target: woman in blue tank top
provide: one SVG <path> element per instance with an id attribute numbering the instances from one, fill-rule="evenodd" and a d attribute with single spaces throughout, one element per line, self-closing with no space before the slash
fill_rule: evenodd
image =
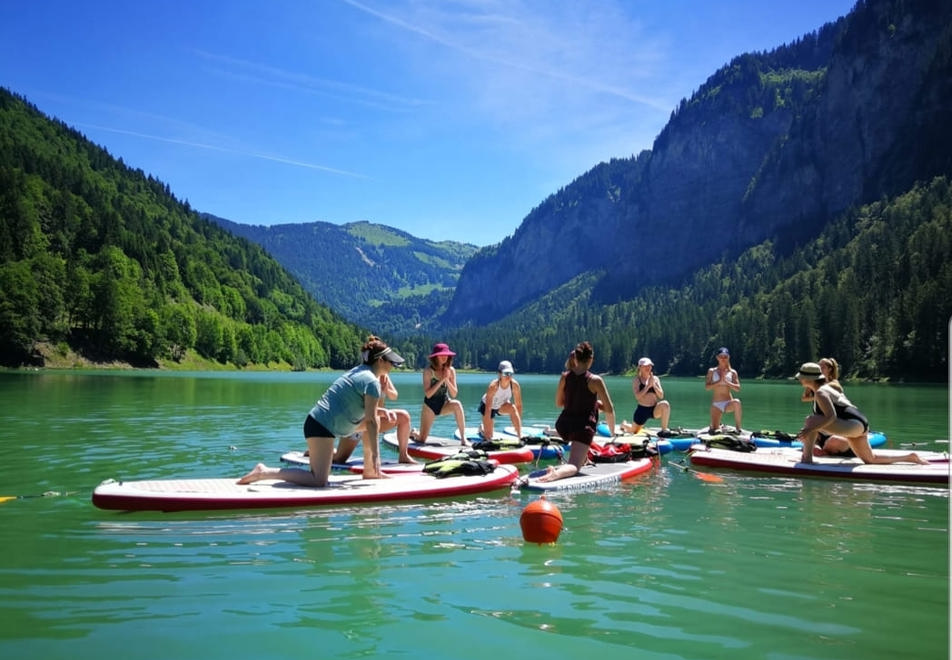
<path id="1" fill-rule="evenodd" d="M 405 360 L 378 337 L 371 336 L 363 346 L 361 352 L 363 363 L 337 378 L 324 393 L 305 418 L 303 429 L 308 449 L 310 469 L 292 468 L 272 468 L 260 463 L 238 481 L 242 485 L 265 479 L 278 479 L 305 486 L 323 487 L 327 485 L 332 464 L 335 437 L 345 438 L 358 431 L 363 431 L 364 468 L 362 476 L 366 479 L 382 479 L 378 440 L 379 420 L 376 410 L 384 395 L 381 389 L 381 376 L 389 373 L 393 366 L 401 366 Z"/>

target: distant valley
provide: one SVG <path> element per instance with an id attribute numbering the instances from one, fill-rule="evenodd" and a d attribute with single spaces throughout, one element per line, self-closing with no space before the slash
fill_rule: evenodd
<path id="1" fill-rule="evenodd" d="M 270 226 L 244 225 L 206 214 L 206 218 L 234 234 L 260 245 L 293 274 L 316 300 L 332 308 L 349 320 L 384 336 L 430 333 L 448 305 L 465 263 L 478 250 L 475 245 L 446 241 L 437 242 L 413 236 L 398 229 L 368 222 L 359 222 L 340 225 L 324 222 L 280 224 Z"/>

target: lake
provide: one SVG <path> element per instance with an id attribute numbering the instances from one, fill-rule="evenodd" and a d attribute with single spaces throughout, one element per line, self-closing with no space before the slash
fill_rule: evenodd
<path id="1" fill-rule="evenodd" d="M 239 476 L 259 461 L 274 465 L 283 451 L 303 448 L 302 417 L 337 373 L 40 372 L 0 372 L 0 456 L 4 470 L 0 495 L 29 496 L 0 504 L 0 657 L 13 659 L 190 658 L 360 658 L 381 656 L 442 658 L 579 657 L 659 659 L 945 658 L 949 650 L 949 489 L 749 476 L 721 471 L 724 483 L 707 483 L 669 464 L 682 458 L 674 453 L 644 477 L 603 491 L 549 496 L 562 512 L 565 527 L 556 545 L 540 546 L 523 542 L 518 517 L 535 495 L 501 492 L 446 501 L 302 510 L 177 514 L 109 512 L 92 507 L 89 494 L 101 480 Z M 847 393 L 895 447 L 948 450 L 949 389 L 945 386 L 847 384 Z M 808 409 L 795 382 L 743 381 L 744 428 L 797 431 Z M 674 426 L 705 427 L 710 397 L 700 379 L 664 379 Z M 517 375 L 523 387 L 526 423 L 553 424 L 556 376 Z M 394 373 L 401 401 L 418 425 L 422 386 L 420 373 Z M 460 374 L 461 392 L 470 425 L 478 423 L 475 410 L 491 374 Z M 621 418 L 629 419 L 634 406 L 629 378 L 606 379 Z M 451 416 L 438 418 L 434 433 L 451 436 L 454 426 Z"/>

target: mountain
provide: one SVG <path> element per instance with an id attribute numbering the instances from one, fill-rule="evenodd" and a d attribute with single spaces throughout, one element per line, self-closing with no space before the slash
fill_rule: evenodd
<path id="1" fill-rule="evenodd" d="M 551 373 L 561 371 L 567 349 L 581 339 L 590 339 L 595 347 L 598 370 L 614 373 L 628 372 L 641 356 L 651 356 L 657 373 L 684 376 L 704 375 L 719 345 L 730 347 L 732 365 L 745 377 L 789 378 L 801 362 L 831 355 L 841 363 L 841 378 L 948 382 L 948 325 L 952 309 L 952 177 L 937 177 L 900 195 L 850 210 L 827 225 L 818 236 L 801 246 L 782 251 L 769 239 L 737 255 L 702 268 L 675 286 L 648 286 L 632 299 L 606 305 L 592 300 L 601 273 L 595 270 L 579 276 L 489 326 L 469 326 L 449 332 L 445 337 L 459 354 L 458 362 L 489 367 L 500 359 L 510 359 L 520 371 Z"/>
<path id="2" fill-rule="evenodd" d="M 448 328 L 506 317 L 551 291 L 586 274 L 592 276 L 592 303 L 603 304 L 631 299 L 648 286 L 684 283 L 697 270 L 733 257 L 769 238 L 782 254 L 818 235 L 828 223 L 848 209 L 908 190 L 917 182 L 952 172 L 952 3 L 940 0 L 872 0 L 858 2 L 849 15 L 773 52 L 738 56 L 680 104 L 648 152 L 598 165 L 534 208 L 509 239 L 478 251 L 465 267 L 443 321 Z"/>
<path id="3" fill-rule="evenodd" d="M 335 310 L 351 321 L 385 336 L 402 336 L 427 330 L 431 323 L 443 313 L 455 287 L 464 264 L 476 251 L 477 246 L 450 241 L 436 242 L 415 237 L 398 229 L 368 222 L 359 222 L 341 225 L 324 222 L 262 226 L 240 224 L 205 213 L 207 218 L 233 233 L 260 245 L 294 275 L 315 299 Z"/>
<path id="4" fill-rule="evenodd" d="M 309 296 L 285 269 L 258 247 L 201 218 L 187 203 L 177 200 L 166 185 L 115 158 L 63 123 L 49 119 L 25 100 L 0 87 L 0 365 L 44 364 L 43 345 L 66 357 L 71 349 L 96 362 L 120 361 L 143 367 L 180 361 L 194 353 L 208 361 L 239 365 L 284 363 L 296 367 L 348 367 L 356 362 L 364 333 Z"/>

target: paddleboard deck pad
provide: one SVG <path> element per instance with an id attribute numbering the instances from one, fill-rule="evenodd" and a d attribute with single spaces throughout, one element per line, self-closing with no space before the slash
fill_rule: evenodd
<path id="1" fill-rule="evenodd" d="M 457 454 L 462 449 L 469 449 L 472 445 L 462 445 L 459 440 L 429 436 L 425 443 L 411 441 L 408 446 L 408 454 L 417 458 L 432 460 L 443 458 Z M 511 448 L 488 451 L 488 457 L 502 464 L 509 464 L 531 462 L 536 458 L 529 446 L 520 445 Z M 389 432 L 383 436 L 383 442 L 396 450 L 399 446 L 395 432 Z"/>
<path id="2" fill-rule="evenodd" d="M 393 474 L 420 473 L 423 468 L 424 463 L 401 463 L 394 461 L 381 461 L 381 469 L 384 473 Z M 304 451 L 290 451 L 281 455 L 281 461 L 290 465 L 309 468 L 309 457 Z M 345 471 L 353 473 L 363 473 L 363 458 L 355 458 L 343 463 L 332 463 L 332 469 Z"/>
<path id="3" fill-rule="evenodd" d="M 364 480 L 361 476 L 348 474 L 332 474 L 326 488 L 311 488 L 275 480 L 265 480 L 245 485 L 236 484 L 238 478 L 129 481 L 106 480 L 93 490 L 92 503 L 100 509 L 131 511 L 188 511 L 306 507 L 444 498 L 489 492 L 509 487 L 518 476 L 518 469 L 510 465 L 500 465 L 487 475 L 437 477 L 424 473 L 404 475 L 388 479 Z"/>
<path id="4" fill-rule="evenodd" d="M 535 471 L 518 479 L 516 483 L 520 488 L 532 491 L 550 492 L 555 491 L 571 491 L 592 490 L 618 483 L 649 471 L 655 463 L 651 458 L 643 458 L 631 461 L 616 463 L 604 463 L 588 464 L 574 476 L 547 482 L 539 481 L 545 470 Z"/>
<path id="5" fill-rule="evenodd" d="M 708 447 L 700 444 L 691 447 L 690 460 L 693 465 L 798 477 L 822 477 L 844 480 L 932 484 L 949 486 L 949 455 L 938 452 L 916 452 L 923 459 L 931 462 L 927 465 L 908 463 L 880 464 L 865 464 L 859 458 L 829 457 L 814 456 L 813 463 L 800 463 L 801 450 L 793 448 L 764 448 L 751 452 L 741 452 Z M 908 453 L 904 451 L 888 450 L 876 450 L 877 455 L 896 455 Z"/>

